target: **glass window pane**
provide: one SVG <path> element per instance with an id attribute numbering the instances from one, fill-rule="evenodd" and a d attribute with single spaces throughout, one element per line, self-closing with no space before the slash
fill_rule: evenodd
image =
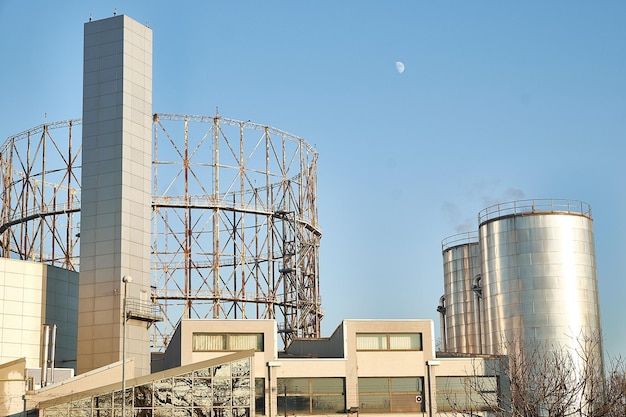
<path id="1" fill-rule="evenodd" d="M 258 415 L 265 415 L 265 378 L 255 378 L 255 413 Z"/>
<path id="2" fill-rule="evenodd" d="M 392 378 L 392 392 L 406 392 L 421 393 L 423 390 L 422 378 L 409 377 L 407 378 Z"/>
<path id="3" fill-rule="evenodd" d="M 171 417 L 172 415 L 172 408 L 154 408 L 154 410 L 153 417 Z"/>
<path id="4" fill-rule="evenodd" d="M 112 404 L 112 393 L 107 393 L 95 397 L 94 400 L 94 407 L 97 408 L 111 408 Z"/>
<path id="5" fill-rule="evenodd" d="M 197 333 L 192 334 L 192 347 L 193 351 L 219 351 L 226 350 L 226 336 L 221 334 Z"/>
<path id="6" fill-rule="evenodd" d="M 436 388 L 437 392 L 457 392 L 464 393 L 466 390 L 466 384 L 465 377 L 456 377 L 451 376 L 447 377 L 436 377 Z"/>
<path id="7" fill-rule="evenodd" d="M 189 409 L 184 409 L 176 408 L 172 410 L 172 417 L 193 417 L 192 411 Z"/>
<path id="8" fill-rule="evenodd" d="M 391 412 L 413 412 L 422 411 L 423 397 L 419 396 L 414 393 L 405 393 L 401 394 L 393 394 L 391 400 Z"/>
<path id="9" fill-rule="evenodd" d="M 205 368 L 198 369 L 194 371 L 193 375 L 197 377 L 210 377 L 211 375 L 211 368 L 209 367 Z"/>
<path id="10" fill-rule="evenodd" d="M 359 404 L 361 411 L 386 411 L 390 410 L 390 399 L 388 394 L 364 394 L 362 392 L 359 396 Z"/>
<path id="11" fill-rule="evenodd" d="M 232 373 L 232 377 L 244 377 L 250 375 L 250 361 L 248 357 L 244 359 L 238 360 L 231 363 Z"/>
<path id="12" fill-rule="evenodd" d="M 497 377 L 493 376 L 489 377 L 488 375 L 484 377 L 478 377 L 475 388 L 476 390 L 484 392 L 497 392 L 498 388 L 498 384 Z"/>
<path id="13" fill-rule="evenodd" d="M 71 402 L 70 407 L 71 408 L 91 408 L 91 397 L 81 399 L 77 400 Z"/>
<path id="14" fill-rule="evenodd" d="M 437 377 L 437 395 L 438 409 L 445 410 L 492 410 L 498 405 L 497 390 L 497 377 Z"/>
<path id="15" fill-rule="evenodd" d="M 152 407 L 152 384 L 143 385 L 134 387 L 134 407 Z"/>
<path id="16" fill-rule="evenodd" d="M 231 370 L 230 363 L 225 363 L 227 364 L 218 365 L 214 367 L 213 368 L 213 376 L 216 377 L 220 378 L 229 377 L 231 376 Z"/>
<path id="17" fill-rule="evenodd" d="M 313 414 L 319 413 L 330 414 L 340 413 L 344 413 L 346 409 L 345 404 L 345 397 L 342 395 L 331 395 L 317 396 L 313 395 L 312 398 L 312 410 L 311 410 Z"/>
<path id="18" fill-rule="evenodd" d="M 357 350 L 387 350 L 387 334 L 356 334 Z"/>
<path id="19" fill-rule="evenodd" d="M 193 405 L 192 380 L 191 378 L 174 378 L 172 390 L 172 405 L 177 406 L 189 407 Z"/>
<path id="20" fill-rule="evenodd" d="M 422 350 L 421 335 L 420 333 L 409 333 L 405 334 L 389 334 L 389 342 L 391 350 Z"/>
<path id="21" fill-rule="evenodd" d="M 214 379 L 213 382 L 213 399 L 214 405 L 219 406 L 224 406 L 231 405 L 231 381 L 228 379 Z"/>
<path id="22" fill-rule="evenodd" d="M 389 389 L 388 378 L 358 378 L 358 388 L 361 393 L 365 392 L 369 392 L 388 393 Z"/>
<path id="23" fill-rule="evenodd" d="M 228 350 L 239 351 L 244 350 L 248 350 L 253 349 L 257 351 L 263 351 L 262 340 L 262 334 L 228 334 Z"/>
<path id="24" fill-rule="evenodd" d="M 168 378 L 160 380 L 154 382 L 154 406 L 160 406 L 171 405 L 171 398 L 172 380 Z"/>
<path id="25" fill-rule="evenodd" d="M 285 396 L 281 395 L 277 397 L 277 404 L 278 410 L 281 415 L 306 414 L 310 414 L 310 400 L 308 396 Z"/>
<path id="26" fill-rule="evenodd" d="M 248 378 L 233 378 L 232 383 L 232 396 L 233 406 L 245 407 L 250 405 L 250 392 L 251 394 L 250 379 Z"/>
<path id="27" fill-rule="evenodd" d="M 278 378 L 278 391 L 277 395 L 284 395 L 285 393 L 290 394 L 309 394 L 309 379 L 305 378 Z"/>
<path id="28" fill-rule="evenodd" d="M 342 378 L 312 378 L 311 381 L 313 394 L 318 393 L 337 393 L 341 394 L 344 393 L 344 382 Z"/>
<path id="29" fill-rule="evenodd" d="M 193 391 L 193 395 L 194 405 L 199 406 L 208 406 L 212 405 L 212 397 L 211 378 L 195 378 L 194 381 Z"/>
<path id="30" fill-rule="evenodd" d="M 233 412 L 232 417 L 249 417 L 250 415 L 250 409 L 248 408 L 233 408 Z"/>

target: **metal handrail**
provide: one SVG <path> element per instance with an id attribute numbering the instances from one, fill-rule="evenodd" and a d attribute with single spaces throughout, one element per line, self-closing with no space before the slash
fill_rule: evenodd
<path id="1" fill-rule="evenodd" d="M 443 239 L 441 243 L 442 247 L 442 253 L 448 249 L 453 247 L 462 245 L 467 244 L 477 243 L 479 239 L 478 238 L 478 232 L 474 231 L 466 232 L 453 235 Z"/>
<path id="2" fill-rule="evenodd" d="M 577 214 L 592 218 L 592 213 L 590 204 L 582 201 L 565 199 L 527 199 L 497 204 L 486 208 L 480 211 L 478 215 L 478 221 L 479 225 L 487 221 L 505 216 L 526 214 L 543 213 L 560 213 Z"/>

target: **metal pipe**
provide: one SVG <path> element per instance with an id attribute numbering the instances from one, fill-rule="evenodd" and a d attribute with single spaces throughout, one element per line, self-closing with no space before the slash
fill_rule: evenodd
<path id="1" fill-rule="evenodd" d="M 40 382 L 41 388 L 45 386 L 47 382 L 47 366 L 49 350 L 49 345 L 50 325 L 44 323 L 43 327 L 42 342 L 42 351 L 40 363 L 41 367 L 41 384 Z"/>
<path id="2" fill-rule="evenodd" d="M 126 355 L 126 339 L 127 305 L 127 291 L 128 283 L 132 282 L 132 277 L 127 275 L 122 278 L 124 284 L 123 305 L 123 327 L 122 350 L 122 391 L 121 395 L 122 407 L 122 416 L 125 417 L 125 402 L 126 380 L 125 371 L 126 363 L 125 365 Z"/>
<path id="3" fill-rule="evenodd" d="M 54 374 L 55 362 L 56 339 L 57 329 L 57 325 L 53 323 L 52 328 L 51 342 L 50 363 L 50 377 L 51 383 L 55 382 Z"/>

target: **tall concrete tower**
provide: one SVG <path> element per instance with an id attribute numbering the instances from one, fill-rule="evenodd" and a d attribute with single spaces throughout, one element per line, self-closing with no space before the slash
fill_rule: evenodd
<path id="1" fill-rule="evenodd" d="M 125 341 L 126 358 L 135 357 L 135 376 L 150 374 L 150 356 L 149 327 L 140 315 L 124 315 L 125 286 L 122 281 L 124 276 L 132 276 L 132 282 L 126 285 L 128 292 L 126 300 L 133 300 L 133 305 L 148 304 L 150 289 L 151 144 L 152 108 L 152 30 L 124 15 L 85 23 L 84 32 L 82 189 L 78 337 L 77 372 L 82 373 L 121 360 Z"/>

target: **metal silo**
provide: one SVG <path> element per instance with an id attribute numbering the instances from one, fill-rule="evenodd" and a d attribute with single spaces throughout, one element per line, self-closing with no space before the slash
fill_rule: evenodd
<path id="1" fill-rule="evenodd" d="M 525 200 L 494 205 L 479 212 L 479 236 L 481 259 L 482 289 L 484 306 L 484 353 L 507 353 L 507 348 L 513 340 L 522 342 L 527 350 L 530 343 L 546 344 L 553 347 L 576 348 L 584 338 L 596 338 L 595 349 L 601 358 L 602 350 L 600 339 L 601 330 L 591 208 L 587 203 L 569 200 Z"/>
<path id="2" fill-rule="evenodd" d="M 438 308 L 441 315 L 441 334 L 444 351 L 464 353 L 481 353 L 480 323 L 481 319 L 480 286 L 480 251 L 477 232 L 454 235 L 442 240 L 442 252 L 444 264 L 444 295 Z"/>

